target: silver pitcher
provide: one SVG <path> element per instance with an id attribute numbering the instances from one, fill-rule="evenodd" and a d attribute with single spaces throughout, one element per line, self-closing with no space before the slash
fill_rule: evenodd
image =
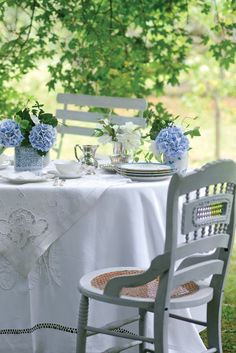
<path id="1" fill-rule="evenodd" d="M 97 145 L 85 145 L 79 146 L 81 145 L 77 144 L 74 147 L 74 151 L 76 159 L 83 164 L 88 166 L 92 166 L 96 168 L 98 167 L 98 163 L 95 157 L 96 151 L 99 146 Z M 78 147 L 82 151 L 83 155 L 82 158 L 79 158 L 77 152 Z"/>

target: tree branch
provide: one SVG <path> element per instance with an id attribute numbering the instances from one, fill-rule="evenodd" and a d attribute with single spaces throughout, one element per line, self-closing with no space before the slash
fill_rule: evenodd
<path id="1" fill-rule="evenodd" d="M 109 0 L 110 8 L 110 31 L 112 31 L 113 25 L 113 7 L 112 0 Z"/>
<path id="2" fill-rule="evenodd" d="M 25 44 L 26 44 L 29 39 L 31 33 L 33 21 L 36 7 L 37 2 L 35 1 L 37 0 L 34 0 L 32 6 L 32 11 L 30 19 L 30 23 L 28 28 L 28 32 L 26 36 L 26 38 L 22 44 L 21 47 L 22 50 Z"/>

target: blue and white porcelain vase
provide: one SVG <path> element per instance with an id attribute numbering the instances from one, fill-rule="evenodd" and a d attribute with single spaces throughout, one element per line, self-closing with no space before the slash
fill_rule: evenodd
<path id="1" fill-rule="evenodd" d="M 15 153 L 14 166 L 16 171 L 32 171 L 41 170 L 43 167 L 43 157 L 39 155 L 37 151 L 33 148 L 32 147 L 18 146 L 19 147 L 15 147 Z"/>
<path id="2" fill-rule="evenodd" d="M 188 152 L 185 152 L 183 156 L 181 157 L 176 158 L 170 157 L 166 155 L 163 154 L 163 163 L 168 165 L 172 167 L 176 172 L 181 172 L 183 173 L 187 171 L 188 165 Z"/>

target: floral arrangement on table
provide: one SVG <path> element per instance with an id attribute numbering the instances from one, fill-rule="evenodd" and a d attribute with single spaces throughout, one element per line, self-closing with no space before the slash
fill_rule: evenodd
<path id="1" fill-rule="evenodd" d="M 189 137 L 201 136 L 200 135 L 199 127 L 191 128 L 189 123 L 186 122 L 191 118 L 184 118 L 179 124 L 180 116 L 175 116 L 171 114 L 164 108 L 162 103 L 158 103 L 152 110 L 153 104 L 144 114 L 147 123 L 148 133 L 142 137 L 146 140 L 151 140 L 151 152 L 146 153 L 145 158 L 150 161 L 155 157 L 168 164 L 173 164 L 186 158 L 187 152 L 190 148 L 190 144 Z M 193 120 L 197 120 L 196 116 Z"/>
<path id="2" fill-rule="evenodd" d="M 42 107 L 44 106 L 37 102 L 30 108 L 26 107 L 16 113 L 13 118 L 5 118 L 0 120 L 0 141 L 1 151 L 6 148 L 11 147 L 15 147 L 15 169 L 17 164 L 16 160 L 20 154 L 20 150 L 26 150 L 29 156 L 22 157 L 22 152 L 20 158 L 21 158 L 20 165 L 24 162 L 24 166 L 18 166 L 20 170 L 26 170 L 31 169 L 30 161 L 37 164 L 31 168 L 34 169 L 40 169 L 40 164 L 42 168 L 42 156 L 45 156 L 52 147 L 56 140 L 56 127 L 58 123 L 57 119 L 50 113 L 45 112 Z"/>
<path id="3" fill-rule="evenodd" d="M 141 137 L 140 128 L 136 125 L 131 122 L 127 122 L 123 125 L 118 125 L 113 123 L 110 118 L 105 118 L 98 121 L 98 125 L 95 130 L 95 136 L 98 137 L 98 141 L 103 144 L 109 143 L 111 142 L 120 144 L 120 151 L 125 154 L 129 154 L 131 152 L 136 150 L 140 147 L 141 143 Z"/>
<path id="4" fill-rule="evenodd" d="M 40 156 L 44 156 L 52 147 L 56 140 L 56 127 L 58 123 L 56 118 L 51 113 L 47 113 L 42 109 L 43 105 L 36 102 L 31 109 L 27 107 L 17 112 L 13 118 L 3 119 L 0 123 L 0 145 L 4 147 L 4 148 L 21 146 L 34 148 Z"/>

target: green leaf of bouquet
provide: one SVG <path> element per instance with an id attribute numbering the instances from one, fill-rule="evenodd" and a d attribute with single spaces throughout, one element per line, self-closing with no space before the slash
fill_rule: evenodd
<path id="1" fill-rule="evenodd" d="M 46 152 L 42 152 L 44 151 L 37 150 L 37 152 L 40 156 L 44 156 L 48 153 Z"/>
<path id="2" fill-rule="evenodd" d="M 189 130 L 184 133 L 186 135 L 190 135 L 191 138 L 198 136 L 201 136 L 200 129 L 200 127 L 194 127 L 193 129 Z"/>
<path id="3" fill-rule="evenodd" d="M 26 147 L 27 147 L 31 146 L 29 141 L 28 138 L 25 137 L 23 141 L 21 142 L 21 146 Z"/>
<path id="4" fill-rule="evenodd" d="M 30 130 L 31 129 L 31 125 L 29 121 L 27 120 L 21 120 L 20 122 L 20 126 L 21 130 Z"/>
<path id="5" fill-rule="evenodd" d="M 27 120 L 31 122 L 32 121 L 30 115 L 29 109 L 27 108 L 26 108 L 22 110 L 17 112 L 16 115 L 17 116 L 24 120 Z"/>
<path id="6" fill-rule="evenodd" d="M 104 133 L 103 132 L 101 129 L 96 128 L 94 132 L 94 136 L 99 137 L 103 136 Z"/>
<path id="7" fill-rule="evenodd" d="M 106 130 L 107 130 L 107 131 L 110 136 L 114 136 L 114 129 L 111 127 L 107 125 L 103 128 Z"/>
<path id="8" fill-rule="evenodd" d="M 34 108 L 39 109 L 43 107 L 44 105 L 45 104 L 40 104 L 37 100 L 34 105 L 31 107 Z"/>
<path id="9" fill-rule="evenodd" d="M 54 127 L 56 127 L 58 124 L 57 119 L 52 115 L 54 114 L 48 113 L 44 113 L 39 115 L 39 119 L 41 123 L 52 125 Z"/>

